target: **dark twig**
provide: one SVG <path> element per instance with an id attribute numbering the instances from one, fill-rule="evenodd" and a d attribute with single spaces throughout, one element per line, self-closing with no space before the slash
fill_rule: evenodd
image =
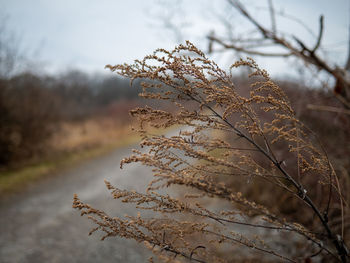
<path id="1" fill-rule="evenodd" d="M 200 248 L 206 249 L 206 247 L 200 245 L 196 247 L 191 251 L 189 259 L 192 260 L 192 256 L 195 251 L 196 250 Z"/>
<path id="2" fill-rule="evenodd" d="M 315 46 L 311 52 L 314 53 L 319 47 L 321 43 L 322 35 L 323 37 L 324 25 L 324 16 L 322 15 L 321 14 L 319 22 L 320 24 L 319 29 L 319 33 L 317 41 Z"/>
<path id="3" fill-rule="evenodd" d="M 275 11 L 273 5 L 272 0 L 268 0 L 269 9 L 270 13 L 271 23 L 271 28 L 273 33 L 276 33 L 277 30 L 276 23 Z"/>

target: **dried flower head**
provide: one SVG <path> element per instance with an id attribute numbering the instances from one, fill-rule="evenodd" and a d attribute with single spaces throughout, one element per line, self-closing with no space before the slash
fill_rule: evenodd
<path id="1" fill-rule="evenodd" d="M 115 198 L 127 203 L 135 204 L 138 209 L 153 211 L 154 218 L 144 218 L 140 215 L 123 219 L 110 216 L 83 203 L 75 196 L 73 206 L 79 209 L 98 225 L 96 229 L 106 232 L 105 237 L 116 236 L 134 239 L 143 243 L 165 262 L 175 262 L 180 256 L 196 262 L 228 262 L 241 257 L 253 258 L 258 255 L 261 260 L 270 261 L 274 259 L 295 262 L 301 257 L 305 258 L 314 254 L 341 260 L 346 256 L 344 241 L 335 239 L 336 234 L 343 235 L 343 227 L 338 234 L 328 224 L 327 217 L 341 215 L 343 203 L 336 175 L 324 151 L 311 132 L 297 119 L 285 93 L 271 80 L 267 72 L 259 68 L 252 59 L 240 60 L 231 66 L 229 73 L 224 71 L 191 43 L 187 41 L 185 45 L 180 45 L 171 51 L 160 49 L 131 65 L 105 66 L 111 70 L 125 77 L 144 80 L 141 96 L 148 99 L 165 100 L 174 105 L 175 110 L 167 111 L 147 106 L 130 111 L 140 122 L 140 131 L 143 136 L 141 146 L 148 148 L 146 152 L 135 150 L 133 155 L 121 161 L 121 168 L 125 164 L 139 162 L 153 169 L 154 177 L 143 194 L 119 189 L 106 182 L 107 187 Z M 316 220 L 309 224 L 286 217 L 282 212 L 273 208 L 273 202 L 283 194 L 283 198 L 294 200 Z M 255 187 L 272 186 L 269 202 L 263 204 L 258 200 L 250 200 L 233 186 L 237 181 L 258 182 Z M 233 69 L 242 66 L 249 67 L 251 71 L 250 77 L 253 82 L 247 91 L 235 86 L 232 73 Z M 161 135 L 148 135 L 144 128 L 148 126 L 157 128 L 180 127 L 179 135 L 168 137 Z M 288 239 L 288 245 L 304 243 L 303 247 L 293 250 L 266 241 L 272 236 L 279 241 Z M 171 192 L 173 196 L 164 193 L 164 189 L 175 185 L 182 185 L 189 194 L 176 197 L 176 191 Z M 248 255 L 246 250 L 237 248 L 242 247 L 253 249 Z M 283 238 L 275 238 L 277 230 Z M 322 190 L 322 196 L 317 195 Z"/>

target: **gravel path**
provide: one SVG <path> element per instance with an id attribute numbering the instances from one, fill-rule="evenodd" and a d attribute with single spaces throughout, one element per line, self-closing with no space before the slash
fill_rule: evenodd
<path id="1" fill-rule="evenodd" d="M 48 177 L 24 190 L 19 194 L 0 200 L 0 262 L 109 262 L 146 262 L 150 253 L 134 241 L 117 238 L 108 238 L 104 241 L 100 241 L 100 235 L 96 234 L 88 236 L 89 231 L 93 225 L 86 217 L 82 218 L 77 210 L 72 209 L 72 202 L 73 194 L 77 193 L 80 199 L 107 212 L 121 215 L 133 213 L 132 208 L 121 204 L 111 198 L 104 184 L 104 179 L 109 180 L 112 184 L 122 188 L 139 190 L 143 191 L 151 175 L 150 171 L 146 168 L 137 164 L 127 165 L 125 170 L 120 170 L 119 163 L 123 157 L 130 155 L 132 146 L 119 149 L 108 155 L 97 158 Z"/>

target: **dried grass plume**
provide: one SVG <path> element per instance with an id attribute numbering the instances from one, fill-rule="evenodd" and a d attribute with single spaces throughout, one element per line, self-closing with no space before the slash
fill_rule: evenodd
<path id="1" fill-rule="evenodd" d="M 148 151 L 135 150 L 133 155 L 122 160 L 121 165 L 138 162 L 153 169 L 154 178 L 148 185 L 145 193 L 126 191 L 105 182 L 114 198 L 135 205 L 140 212 L 137 216 L 113 217 L 82 202 L 75 195 L 73 206 L 96 223 L 96 229 L 105 233 L 103 238 L 116 236 L 132 239 L 144 244 L 159 258 L 166 262 L 181 262 L 185 259 L 196 262 L 230 262 L 244 258 L 248 260 L 298 262 L 316 257 L 329 260 L 346 262 L 348 255 L 344 240 L 348 230 L 343 221 L 346 211 L 337 177 L 324 150 L 311 131 L 297 119 L 286 95 L 252 59 L 241 60 L 233 64 L 227 73 L 189 41 L 171 51 L 160 49 L 131 65 L 105 66 L 122 76 L 135 80 L 140 79 L 144 81 L 141 96 L 147 99 L 163 100 L 174 106 L 171 111 L 147 106 L 130 111 L 139 120 L 142 137 L 141 145 Z M 249 88 L 238 87 L 234 84 L 232 72 L 237 67 L 249 67 L 251 83 Z M 181 127 L 177 136 L 151 135 L 146 132 L 148 126 L 158 128 Z M 296 212 L 287 214 L 282 211 L 294 202 L 298 208 Z M 269 196 L 264 200 L 258 195 L 253 195 L 243 189 L 251 189 Z M 142 216 L 143 210 L 152 211 L 152 218 Z M 173 189 L 174 184 L 182 186 L 183 192 Z M 340 223 L 335 225 L 328 222 L 336 218 Z M 281 241 L 281 245 L 276 245 L 275 239 Z"/>

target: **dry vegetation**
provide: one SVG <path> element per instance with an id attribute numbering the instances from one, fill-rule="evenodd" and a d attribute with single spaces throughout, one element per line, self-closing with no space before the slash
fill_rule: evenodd
<path id="1" fill-rule="evenodd" d="M 336 173 L 339 169 L 333 167 L 325 150 L 313 132 L 299 120 L 300 113 L 294 111 L 284 91 L 272 81 L 266 71 L 260 69 L 252 59 L 241 60 L 232 65 L 229 73 L 222 70 L 191 43 L 187 42 L 171 51 L 160 49 L 131 65 L 106 66 L 113 71 L 132 80 L 138 79 L 149 80 L 143 84 L 142 98 L 164 100 L 176 107 L 176 111 L 159 110 L 148 106 L 132 110 L 131 114 L 139 119 L 143 147 L 148 148 L 147 152 L 135 151 L 133 155 L 121 161 L 121 165 L 138 162 L 151 167 L 155 178 L 148 185 L 145 193 L 129 192 L 105 182 L 114 198 L 135 205 L 141 212 L 135 215 L 113 217 L 82 202 L 75 195 L 73 206 L 94 221 L 97 226 L 90 232 L 101 231 L 105 233 L 104 238 L 117 236 L 142 242 L 160 259 L 166 262 L 180 262 L 187 260 L 197 262 L 270 261 L 308 262 L 315 260 L 347 262 L 349 254 L 345 244 L 349 241 L 348 208 L 348 198 L 343 191 L 349 182 L 348 174 Z M 238 67 L 250 67 L 250 87 L 242 88 L 234 83 L 231 71 Z M 144 127 L 165 128 L 180 124 L 181 130 L 177 136 L 168 137 L 147 134 Z M 174 186 L 181 186 L 183 190 L 174 190 Z M 151 217 L 143 214 L 148 211 L 152 211 Z"/>
<path id="2" fill-rule="evenodd" d="M 120 136 L 126 135 L 129 131 L 129 127 L 125 123 L 121 124 L 113 119 L 108 119 L 99 118 L 95 119 L 91 119 L 78 122 L 68 123 L 62 123 L 61 127 L 57 133 L 51 138 L 50 143 L 50 147 L 55 151 L 59 152 L 63 152 L 67 151 L 69 152 L 108 144 L 112 144 L 117 141 Z"/>
<path id="3" fill-rule="evenodd" d="M 134 134 L 130 132 L 130 128 L 133 122 L 128 117 L 129 108 L 139 104 L 128 101 L 128 102 L 120 103 L 111 106 L 107 113 L 86 119 L 73 121 L 66 121 L 61 123 L 57 132 L 50 138 L 48 146 L 52 151 L 57 153 L 78 151 L 109 145 L 113 145 Z"/>
<path id="4" fill-rule="evenodd" d="M 137 89 L 130 89 L 128 81 L 114 76 L 105 76 L 101 75 L 92 77 L 81 72 L 73 71 L 61 75 L 51 76 L 32 73 L 21 73 L 14 75 L 0 77 L 0 196 L 21 190 L 27 185 L 62 168 L 110 151 L 118 147 L 138 140 L 135 133 L 130 133 L 129 127 L 131 123 L 128 111 L 140 104 L 137 95 Z"/>
<path id="5" fill-rule="evenodd" d="M 111 135 L 110 140 L 117 138 L 130 123 L 127 111 L 139 104 L 137 100 L 137 90 L 130 90 L 127 80 L 103 76 L 91 77 L 83 73 L 74 71 L 58 76 L 41 76 L 31 73 L 23 73 L 7 78 L 0 78 L 0 166 L 0 170 L 6 170 L 21 167 L 31 163 L 36 162 L 61 152 L 76 150 L 105 143 L 108 135 Z"/>

